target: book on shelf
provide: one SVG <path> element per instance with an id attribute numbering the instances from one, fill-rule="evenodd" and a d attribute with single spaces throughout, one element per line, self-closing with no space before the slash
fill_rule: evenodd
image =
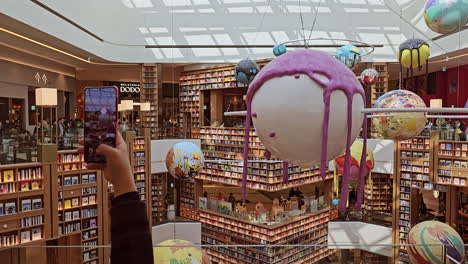
<path id="1" fill-rule="evenodd" d="M 89 178 L 87 174 L 83 174 L 82 177 L 82 184 L 85 184 L 89 182 L 88 178 Z"/>
<path id="2" fill-rule="evenodd" d="M 65 212 L 65 221 L 71 221 L 72 219 L 72 212 L 68 211 L 69 212 Z"/>
<path id="3" fill-rule="evenodd" d="M 5 215 L 15 214 L 16 212 L 16 203 L 14 202 L 8 202 L 6 203 L 5 204 Z"/>
<path id="4" fill-rule="evenodd" d="M 20 190 L 23 191 L 29 191 L 30 189 L 30 183 L 28 182 L 21 182 L 20 185 Z"/>
<path id="5" fill-rule="evenodd" d="M 82 206 L 88 205 L 88 197 L 84 196 L 86 197 L 82 197 Z"/>
<path id="6" fill-rule="evenodd" d="M 33 228 L 32 231 L 32 240 L 38 240 L 42 238 L 42 228 L 40 227 L 36 227 L 38 228 Z"/>
<path id="7" fill-rule="evenodd" d="M 6 170 L 4 171 L 3 172 L 3 182 L 11 182 L 15 181 L 14 176 L 14 170 Z"/>
<path id="8" fill-rule="evenodd" d="M 79 176 L 73 176 L 72 179 L 72 183 L 70 184 L 74 185 L 78 185 L 79 183 Z"/>
<path id="9" fill-rule="evenodd" d="M 97 227 L 96 220 L 97 219 L 93 218 L 91 219 L 90 220 L 90 227 L 92 228 Z"/>
<path id="10" fill-rule="evenodd" d="M 89 183 L 95 183 L 96 181 L 96 175 L 94 174 L 89 174 Z"/>
<path id="11" fill-rule="evenodd" d="M 72 185 L 72 181 L 70 176 L 66 176 L 68 177 L 64 177 L 63 187 L 64 186 L 68 186 Z"/>
<path id="12" fill-rule="evenodd" d="M 72 219 L 79 219 L 80 217 L 79 210 L 75 210 L 77 211 L 73 211 L 72 214 Z"/>
<path id="13" fill-rule="evenodd" d="M 31 184 L 31 189 L 34 190 L 39 190 L 40 188 L 40 183 L 37 181 L 32 181 Z"/>
<path id="14" fill-rule="evenodd" d="M 78 207 L 79 205 L 79 198 L 73 198 L 72 201 L 72 207 Z"/>
<path id="15" fill-rule="evenodd" d="M 89 196 L 89 204 L 95 204 L 96 203 L 96 199 L 95 195 L 91 195 L 93 196 Z"/>
<path id="16" fill-rule="evenodd" d="M 26 231 L 21 231 L 21 243 L 23 243 L 31 241 L 31 232 L 28 230 L 24 230 Z"/>
<path id="17" fill-rule="evenodd" d="M 70 199 L 66 199 L 64 202 L 64 208 L 67 209 L 71 208 L 71 204 L 72 204 Z"/>
<path id="18" fill-rule="evenodd" d="M 1 217 L 4 213 L 4 204 L 0 202 L 0 215 Z"/>
<path id="19" fill-rule="evenodd" d="M 21 211 L 24 212 L 32 210 L 32 206 L 31 199 L 23 199 L 25 200 L 21 200 Z"/>

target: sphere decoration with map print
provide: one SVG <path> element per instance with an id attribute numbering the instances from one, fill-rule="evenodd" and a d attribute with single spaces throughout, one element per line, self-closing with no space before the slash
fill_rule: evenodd
<path id="1" fill-rule="evenodd" d="M 242 60 L 235 66 L 235 76 L 237 81 L 245 85 L 247 85 L 251 83 L 259 71 L 259 67 L 254 60 L 248 59 L 250 58 L 246 58 Z"/>
<path id="2" fill-rule="evenodd" d="M 409 259 L 411 264 L 432 264 L 455 263 L 450 261 L 447 256 L 449 256 L 460 263 L 464 263 L 465 251 L 463 241 L 459 234 L 451 227 L 444 223 L 437 221 L 424 221 L 414 226 L 410 231 L 407 238 Z"/>
<path id="3" fill-rule="evenodd" d="M 410 139 L 420 134 L 425 127 L 427 118 L 426 117 L 426 113 L 416 112 L 396 112 L 394 113 L 380 113 L 375 115 L 382 115 L 382 117 L 376 117 L 372 119 L 373 124 L 380 135 L 386 139 L 401 140 L 405 140 Z M 404 90 L 396 90 L 385 93 L 375 103 L 374 108 L 422 108 L 426 107 L 424 101 L 416 94 L 410 91 Z"/>
<path id="4" fill-rule="evenodd" d="M 425 21 L 428 27 L 433 31 L 439 33 L 444 34 L 463 28 L 468 22 L 468 1 L 464 0 L 428 0 L 425 6 L 424 15 Z"/>
<path id="5" fill-rule="evenodd" d="M 375 69 L 369 68 L 370 69 L 366 69 L 361 73 L 360 78 L 361 82 L 366 85 L 372 85 L 376 82 L 379 75 L 379 74 Z"/>
<path id="6" fill-rule="evenodd" d="M 274 59 L 265 66 L 261 70 L 249 87 L 246 98 L 247 112 L 245 136 L 242 190 L 244 201 L 247 178 L 247 160 L 249 152 L 250 128 L 252 118 L 256 133 L 268 151 L 276 158 L 283 160 L 283 181 L 287 182 L 289 162 L 302 167 L 310 167 L 319 164 L 322 178 L 326 177 L 328 161 L 335 158 L 346 150 L 345 174 L 349 174 L 350 160 L 350 147 L 358 135 L 362 126 L 366 127 L 366 119 L 362 113 L 366 99 L 362 86 L 353 73 L 348 67 L 326 53 L 310 49 L 302 49 L 288 52 Z"/>
<path id="7" fill-rule="evenodd" d="M 347 66 L 351 68 L 360 63 L 361 61 L 361 55 L 359 50 L 356 46 L 348 44 L 348 45 L 341 46 L 336 52 L 335 58 L 336 56 L 336 58 Z"/>
<path id="8" fill-rule="evenodd" d="M 363 202 L 364 191 L 366 176 L 370 176 L 371 171 L 374 166 L 374 160 L 372 150 L 368 148 L 365 150 L 367 151 L 366 155 L 365 162 L 361 164 L 361 160 L 364 146 L 362 141 L 356 139 L 351 147 L 351 156 L 350 173 L 346 176 L 350 179 L 345 180 L 348 182 L 353 181 L 357 181 L 358 191 L 357 196 L 357 200 L 355 204 L 356 210 L 360 210 Z M 335 173 L 338 172 L 342 175 L 344 175 L 345 157 L 345 153 L 335 159 Z M 346 204 L 347 202 L 349 189 L 347 185 L 342 185 L 340 203 L 340 208 L 342 207 L 346 208 Z M 361 169 L 359 167 L 364 163 L 364 168 L 365 174 L 360 174 Z"/>
<path id="9" fill-rule="evenodd" d="M 154 264 L 210 264 L 210 260 L 207 254 L 206 255 L 200 247 L 193 247 L 193 243 L 189 241 L 177 239 L 170 239 L 172 240 L 167 240 L 160 243 L 157 245 L 166 246 L 175 245 L 178 247 L 154 247 L 153 250 L 154 260 Z"/>
<path id="10" fill-rule="evenodd" d="M 195 177 L 203 169 L 204 163 L 204 158 L 203 154 L 201 150 L 198 146 L 193 143 L 189 142 L 180 142 L 175 144 L 170 149 L 167 154 L 166 159 L 166 166 L 169 173 L 177 179 L 184 180 Z"/>

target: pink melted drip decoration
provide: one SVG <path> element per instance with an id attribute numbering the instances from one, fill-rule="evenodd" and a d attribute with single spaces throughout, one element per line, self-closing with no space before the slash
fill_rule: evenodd
<path id="1" fill-rule="evenodd" d="M 347 188 L 342 188 L 341 199 L 345 193 L 347 198 L 349 177 L 351 136 L 352 120 L 352 102 L 355 94 L 360 94 L 365 104 L 366 98 L 362 86 L 356 78 L 353 72 L 342 63 L 325 53 L 314 50 L 305 49 L 303 50 L 292 51 L 276 58 L 269 63 L 262 69 L 249 86 L 246 99 L 247 109 L 246 127 L 245 132 L 246 139 L 244 145 L 244 156 L 242 182 L 242 198 L 245 202 L 246 194 L 247 167 L 249 140 L 249 136 L 251 124 L 252 108 L 252 100 L 256 92 L 262 85 L 266 81 L 275 77 L 290 76 L 295 76 L 299 74 L 305 74 L 323 87 L 323 95 L 325 108 L 322 126 L 322 134 L 320 171 L 322 179 L 325 179 L 327 168 L 327 151 L 329 120 L 330 102 L 330 98 L 333 91 L 340 90 L 347 96 L 347 133 L 345 163 L 345 171 L 343 179 L 343 185 Z M 325 82 L 314 76 L 316 72 L 328 78 L 329 82 Z M 283 180 L 288 178 L 288 171 L 283 168 Z M 342 206 L 342 202 L 340 200 L 340 211 L 344 212 L 346 209 L 346 205 Z"/>
<path id="2" fill-rule="evenodd" d="M 289 163 L 287 161 L 283 161 L 283 183 L 287 183 L 289 176 L 288 170 L 289 168 Z"/>

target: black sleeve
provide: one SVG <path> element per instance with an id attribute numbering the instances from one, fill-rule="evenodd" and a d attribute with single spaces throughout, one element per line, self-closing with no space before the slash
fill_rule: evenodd
<path id="1" fill-rule="evenodd" d="M 129 263 L 153 264 L 153 255 L 152 242 L 145 202 L 140 201 L 138 192 L 129 192 L 115 198 L 112 202 L 112 207 L 110 211 L 111 219 L 111 264 Z"/>

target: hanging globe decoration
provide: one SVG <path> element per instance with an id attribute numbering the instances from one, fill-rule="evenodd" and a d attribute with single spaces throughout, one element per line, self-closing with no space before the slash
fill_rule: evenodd
<path id="1" fill-rule="evenodd" d="M 361 62 L 361 57 L 359 49 L 355 46 L 350 44 L 342 46 L 337 50 L 335 57 L 347 66 L 351 68 Z"/>
<path id="2" fill-rule="evenodd" d="M 286 45 L 279 43 L 280 44 L 275 44 L 274 49 L 273 47 L 273 52 L 275 56 L 279 56 L 287 52 L 287 48 Z"/>
<path id="3" fill-rule="evenodd" d="M 372 85 L 376 82 L 379 75 L 379 74 L 375 69 L 371 68 L 367 69 L 366 69 L 361 73 L 360 78 L 361 82 L 366 85 Z"/>
<path id="4" fill-rule="evenodd" d="M 459 234 L 450 226 L 444 223 L 437 221 L 424 221 L 411 228 L 407 238 L 408 248 L 408 252 L 410 263 L 415 264 L 449 263 L 454 263 L 448 259 L 446 254 L 459 263 L 464 263 L 465 251 L 463 241 Z"/>
<path id="5" fill-rule="evenodd" d="M 207 254 L 205 254 L 201 248 L 197 247 L 193 247 L 193 243 L 189 241 L 178 239 L 172 239 L 161 242 L 157 245 L 162 246 L 166 247 L 160 247 L 156 246 L 153 248 L 154 264 L 209 264 L 210 260 Z M 178 247 L 167 247 L 172 245 L 176 246 Z"/>
<path id="6" fill-rule="evenodd" d="M 356 139 L 351 147 L 350 172 L 347 176 L 349 178 L 343 178 L 343 182 L 346 183 L 352 181 L 357 181 L 358 191 L 357 202 L 356 200 L 355 208 L 359 210 L 361 207 L 363 200 L 365 181 L 366 176 L 370 175 L 371 171 L 374 167 L 374 161 L 373 154 L 371 149 L 366 148 L 365 160 L 361 162 L 361 158 L 363 157 L 363 153 L 364 145 L 362 141 Z M 345 162 L 345 153 L 335 159 L 335 175 L 337 172 L 346 177 L 344 174 Z M 341 194 L 340 207 L 345 210 L 348 196 L 349 188 L 343 188 L 344 184 L 342 186 Z M 364 166 L 362 170 L 360 166 Z"/>
<path id="7" fill-rule="evenodd" d="M 419 68 L 426 63 L 430 55 L 429 45 L 423 40 L 419 39 L 409 39 L 399 45 L 399 61 L 401 65 L 407 68 Z"/>
<path id="8" fill-rule="evenodd" d="M 332 202 L 333 206 L 338 206 L 339 202 L 339 200 L 337 199 L 333 199 Z"/>
<path id="9" fill-rule="evenodd" d="M 191 142 L 180 142 L 175 144 L 168 152 L 166 156 L 166 166 L 169 173 L 177 179 L 184 180 L 195 177 L 203 168 L 204 162 L 204 158 L 203 154 L 201 150 L 198 146 Z"/>
<path id="10" fill-rule="evenodd" d="M 242 60 L 235 66 L 235 76 L 237 81 L 245 85 L 249 85 L 252 82 L 256 75 L 259 71 L 259 67 L 254 60 L 248 59 L 250 58 L 246 58 Z"/>
<path id="11" fill-rule="evenodd" d="M 468 1 L 464 0 L 428 0 L 425 6 L 424 15 L 425 21 L 427 25 L 432 31 L 443 34 L 451 32 L 464 27 L 468 22 Z"/>
<path id="12" fill-rule="evenodd" d="M 373 118 L 373 123 L 378 133 L 383 137 L 387 139 L 404 140 L 410 139 L 420 134 L 426 124 L 426 113 L 414 112 L 397 112 L 393 113 L 382 113 L 376 115 L 382 115 L 382 117 Z M 374 108 L 422 108 L 426 107 L 424 101 L 416 94 L 410 91 L 404 90 L 396 90 L 385 93 L 376 102 Z"/>
<path id="13" fill-rule="evenodd" d="M 364 116 L 361 112 L 365 105 L 365 98 L 364 90 L 352 71 L 346 66 L 324 52 L 308 49 L 300 50 L 290 51 L 274 59 L 263 68 L 249 87 L 246 99 L 247 108 L 246 129 L 246 139 L 244 151 L 244 166 L 247 165 L 248 149 L 249 143 L 250 119 L 252 119 L 257 134 L 262 142 L 273 156 L 286 162 L 283 168 L 287 168 L 287 161 L 299 166 L 313 166 L 321 163 L 321 176 L 326 177 L 326 164 L 351 146 L 347 142 L 347 136 L 352 143 L 358 135 L 363 124 Z M 243 193 L 245 194 L 246 175 L 247 171 L 245 166 L 243 174 Z"/>

